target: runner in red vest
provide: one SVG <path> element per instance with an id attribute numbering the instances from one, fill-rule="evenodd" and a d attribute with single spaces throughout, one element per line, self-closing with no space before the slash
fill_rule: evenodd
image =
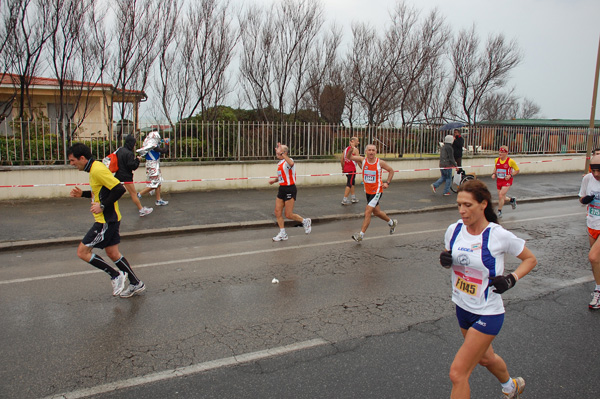
<path id="1" fill-rule="evenodd" d="M 513 177 L 519 173 L 519 169 L 515 161 L 508 157 L 508 146 L 501 146 L 499 152 L 499 156 L 495 161 L 495 170 L 491 177 L 496 180 L 498 195 L 498 217 L 502 219 L 502 209 L 505 202 L 508 200 L 513 210 L 517 206 L 516 197 L 508 197 L 507 193 L 513 182 Z"/>
<path id="2" fill-rule="evenodd" d="M 351 236 L 355 241 L 359 242 L 363 240 L 366 231 L 370 223 L 371 216 L 374 215 L 387 222 L 390 229 L 390 234 L 393 234 L 397 225 L 397 220 L 390 219 L 385 212 L 380 209 L 379 202 L 382 196 L 382 190 L 388 188 L 394 174 L 394 170 L 384 161 L 376 157 L 377 151 L 375 145 L 370 144 L 366 146 L 366 157 L 356 156 L 349 152 L 346 156 L 349 159 L 358 162 L 362 165 L 362 170 L 363 180 L 367 201 L 365 212 L 364 220 L 361 231 Z M 387 181 L 382 181 L 382 169 L 388 172 Z"/>
<path id="3" fill-rule="evenodd" d="M 350 152 L 354 155 L 359 155 L 359 152 L 357 148 L 359 141 L 357 137 L 352 137 L 350 140 L 349 146 L 344 150 L 342 159 L 341 160 L 342 172 L 346 174 L 347 180 L 343 199 L 341 203 L 343 205 L 348 205 L 359 202 L 355 195 L 355 184 L 357 168 L 356 169 L 357 163 L 347 158 L 347 154 Z M 348 198 L 349 193 L 351 195 L 351 199 Z"/>

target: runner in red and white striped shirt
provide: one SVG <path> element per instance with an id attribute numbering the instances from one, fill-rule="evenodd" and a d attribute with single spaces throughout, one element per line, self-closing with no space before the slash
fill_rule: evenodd
<path id="1" fill-rule="evenodd" d="M 269 184 L 279 183 L 279 189 L 276 200 L 275 211 L 274 211 L 280 231 L 273 239 L 273 241 L 284 241 L 289 238 L 285 230 L 285 225 L 283 215 L 283 211 L 285 207 L 285 217 L 302 223 L 306 234 L 311 232 L 311 218 L 304 218 L 297 214 L 293 213 L 297 193 L 296 184 L 296 174 L 294 160 L 288 156 L 288 146 L 278 143 L 276 149 L 276 156 L 280 161 L 277 167 L 277 177 L 269 181 Z"/>

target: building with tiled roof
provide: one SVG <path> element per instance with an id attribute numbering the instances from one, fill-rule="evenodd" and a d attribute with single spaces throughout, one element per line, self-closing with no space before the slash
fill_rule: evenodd
<path id="1" fill-rule="evenodd" d="M 108 84 L 74 81 L 64 81 L 64 97 L 62 102 L 73 110 L 77 108 L 72 121 L 77 123 L 83 121 L 77 129 L 77 139 L 86 139 L 92 137 L 113 137 L 113 121 L 110 115 L 114 115 L 113 110 L 113 104 L 121 102 L 132 103 L 134 111 L 134 125 L 138 126 L 138 111 L 140 103 L 146 101 L 147 97 L 143 91 L 129 90 L 121 91 Z M 55 79 L 42 77 L 34 77 L 30 79 L 29 90 L 29 103 L 25 108 L 29 120 L 32 113 L 35 121 L 43 121 L 42 128 L 51 130 L 47 134 L 55 134 L 57 130 L 57 125 L 59 97 L 59 81 Z M 20 81 L 21 76 L 12 74 L 5 74 L 0 81 L 0 112 L 2 117 L 0 125 L 0 136 L 12 136 L 15 125 L 14 119 L 18 116 Z"/>

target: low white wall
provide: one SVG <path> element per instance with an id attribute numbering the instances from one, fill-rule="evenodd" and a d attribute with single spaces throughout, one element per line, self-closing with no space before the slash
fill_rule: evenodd
<path id="1" fill-rule="evenodd" d="M 269 176 L 275 176 L 276 160 L 272 161 L 216 163 L 183 163 L 163 164 L 161 167 L 164 180 L 163 187 L 164 192 L 260 188 L 268 187 Z M 0 167 L 0 200 L 27 198 L 67 197 L 72 184 L 84 184 L 88 182 L 88 174 L 69 166 L 35 166 L 31 167 Z M 556 155 L 527 155 L 514 157 L 523 173 L 542 173 L 583 171 L 585 164 L 585 154 L 560 154 Z M 340 175 L 341 169 L 339 160 L 316 161 L 312 160 L 300 160 L 295 163 L 299 185 L 329 185 L 342 184 L 346 181 Z M 400 158 L 385 160 L 397 171 L 393 181 L 406 180 L 430 179 L 439 177 L 438 158 L 412 159 Z M 470 173 L 481 175 L 490 175 L 493 170 L 495 155 L 490 157 L 482 156 L 463 158 L 463 167 Z M 134 175 L 135 181 L 144 181 L 146 176 L 143 163 Z M 35 185 L 35 187 L 1 187 L 18 185 Z M 202 180 L 200 181 L 176 182 L 173 180 Z M 144 187 L 142 183 L 137 185 L 138 190 Z M 435 170 L 422 170 L 431 168 Z"/>

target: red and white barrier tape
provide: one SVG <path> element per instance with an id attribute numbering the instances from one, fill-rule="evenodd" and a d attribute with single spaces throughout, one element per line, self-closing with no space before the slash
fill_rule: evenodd
<path id="1" fill-rule="evenodd" d="M 242 177 L 220 178 L 192 179 L 163 180 L 163 183 L 177 183 L 200 182 L 223 181 L 249 180 L 264 179 L 272 179 L 276 176 L 262 176 L 260 177 Z M 33 184 L 11 185 L 0 185 L 0 188 L 29 188 L 33 187 L 82 186 L 90 185 L 87 182 L 85 183 L 44 184 Z M 578 160 L 581 158 L 564 158 L 562 159 L 558 159 L 535 161 L 531 161 L 519 162 L 519 165 L 555 162 Z M 402 173 L 428 171 L 446 169 L 450 168 L 441 168 L 428 168 L 408 169 L 394 170 L 395 173 Z M 297 177 L 316 177 L 339 176 L 343 176 L 348 173 L 326 173 L 324 174 L 315 174 L 297 175 Z M 493 167 L 495 164 L 484 164 L 482 165 L 464 165 L 460 167 L 464 169 L 488 167 Z M 138 181 L 134 182 L 127 182 L 124 184 L 144 184 L 151 183 L 148 181 Z"/>

